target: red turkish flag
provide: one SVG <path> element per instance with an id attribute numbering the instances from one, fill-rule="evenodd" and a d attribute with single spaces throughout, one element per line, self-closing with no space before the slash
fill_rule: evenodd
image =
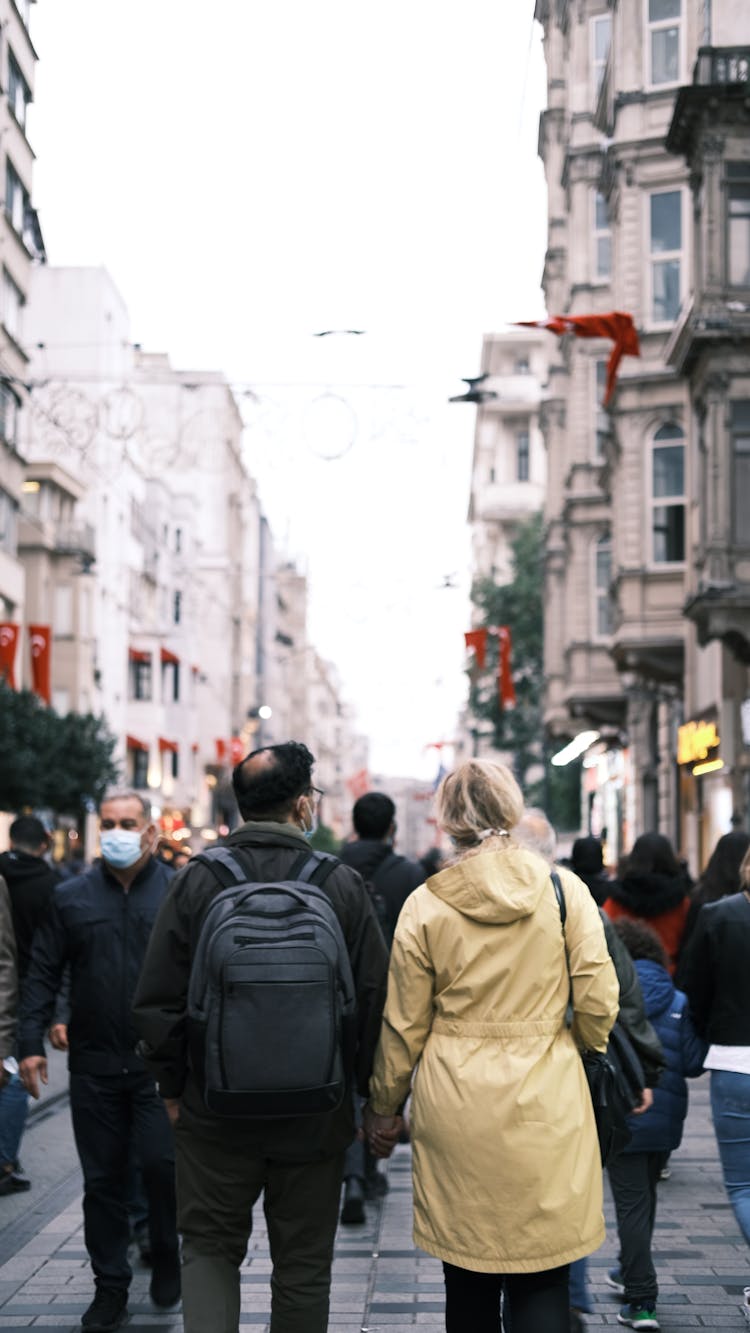
<path id="1" fill-rule="evenodd" d="M 49 705 L 51 701 L 50 674 L 50 647 L 51 637 L 49 625 L 29 624 L 28 629 L 30 642 L 32 689 Z"/>
<path id="2" fill-rule="evenodd" d="M 215 742 L 216 750 L 216 759 L 217 765 L 222 765 L 226 762 L 227 752 L 227 744 L 225 740 L 217 738 Z"/>
<path id="3" fill-rule="evenodd" d="M 9 687 L 15 690 L 15 658 L 18 640 L 19 626 L 11 622 L 1 622 L 0 627 L 0 679 L 4 678 Z"/>
<path id="4" fill-rule="evenodd" d="M 555 315 L 546 320 L 518 322 L 521 326 L 545 328 L 560 336 L 571 333 L 578 337 L 588 338 L 599 337 L 611 339 L 614 345 L 607 364 L 607 379 L 603 405 L 607 406 L 614 390 L 618 366 L 623 355 L 640 356 L 640 348 L 637 332 L 632 316 L 625 312 L 616 311 L 600 315 L 563 316 Z"/>
<path id="5" fill-rule="evenodd" d="M 484 668 L 486 661 L 486 654 L 487 632 L 486 628 L 480 628 L 464 633 L 465 643 L 467 650 L 473 650 L 475 655 L 476 664 L 480 669 Z"/>
<path id="6" fill-rule="evenodd" d="M 245 756 L 245 748 L 242 739 L 236 736 L 232 736 L 229 746 L 231 765 L 235 766 L 242 761 Z"/>
<path id="7" fill-rule="evenodd" d="M 506 626 L 499 626 L 496 631 L 498 638 L 498 689 L 501 708 L 516 706 L 516 694 L 511 672 L 511 655 L 512 641 L 510 628 Z"/>

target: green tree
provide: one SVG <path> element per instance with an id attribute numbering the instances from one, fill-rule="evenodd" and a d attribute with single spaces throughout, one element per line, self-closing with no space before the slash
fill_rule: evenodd
<path id="1" fill-rule="evenodd" d="M 498 684 L 498 635 L 488 634 L 486 667 L 482 670 L 470 665 L 470 705 L 475 717 L 491 724 L 492 746 L 512 753 L 513 770 L 529 804 L 542 806 L 557 829 L 576 829 L 580 820 L 580 766 L 550 767 L 544 736 L 543 720 L 543 690 L 544 684 L 543 635 L 544 527 L 541 513 L 519 524 L 512 546 L 512 579 L 501 586 L 488 579 L 476 581 L 471 598 L 480 613 L 481 627 L 509 626 L 512 638 L 512 672 L 516 698 L 515 708 L 501 707 Z M 530 770 L 542 765 L 544 777 L 532 783 L 526 781 Z"/>
<path id="2" fill-rule="evenodd" d="M 57 814 L 69 814 L 80 818 L 91 802 L 98 803 L 106 787 L 118 779 L 118 771 L 112 757 L 116 741 L 103 719 L 92 715 L 71 713 L 61 718 L 29 690 L 14 691 L 0 681 L 0 752 L 3 756 L 0 772 L 0 808 L 10 810 L 49 808 Z"/>

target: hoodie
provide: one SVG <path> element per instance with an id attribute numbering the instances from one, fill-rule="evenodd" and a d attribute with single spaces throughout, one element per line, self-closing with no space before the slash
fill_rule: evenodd
<path id="1" fill-rule="evenodd" d="M 25 978 L 29 966 L 33 935 L 40 924 L 46 919 L 52 900 L 55 887 L 62 882 L 61 876 L 41 857 L 12 848 L 9 852 L 0 854 L 0 875 L 5 879 L 10 897 L 17 945 L 19 983 Z"/>
<path id="2" fill-rule="evenodd" d="M 636 920 L 643 920 L 658 934 L 669 961 L 669 973 L 674 975 L 682 937 L 689 908 L 691 882 L 687 874 L 681 873 L 673 877 L 657 873 L 641 874 L 626 874 L 622 881 L 612 881 L 609 896 L 603 904 L 606 914 L 614 921 L 623 916 Z"/>

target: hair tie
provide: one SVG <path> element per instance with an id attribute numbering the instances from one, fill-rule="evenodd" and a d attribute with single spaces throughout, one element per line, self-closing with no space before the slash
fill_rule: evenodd
<path id="1" fill-rule="evenodd" d="M 489 828 L 481 831 L 476 835 L 477 841 L 481 842 L 492 836 L 508 837 L 509 833 L 507 829 L 501 829 Z"/>

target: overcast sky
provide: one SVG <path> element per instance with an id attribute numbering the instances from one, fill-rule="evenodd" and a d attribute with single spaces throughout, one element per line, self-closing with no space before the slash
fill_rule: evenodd
<path id="1" fill-rule="evenodd" d="M 371 748 L 373 771 L 427 776 L 437 763 L 425 745 L 450 736 L 466 693 L 462 633 L 469 625 L 467 504 L 475 410 L 446 402 L 479 367 L 482 333 L 543 312 L 540 284 L 546 233 L 544 182 L 535 147 L 545 79 L 539 31 L 532 23 L 534 0 L 379 0 L 273 0 L 38 0 L 31 31 L 40 59 L 30 137 L 37 156 L 34 193 L 51 264 L 106 265 L 130 309 L 133 338 L 149 350 L 168 351 L 175 366 L 221 370 L 254 396 L 243 396 L 249 461 L 279 543 L 306 568 L 312 584 L 311 631 L 320 653 L 335 662 Z M 362 329 L 365 336 L 313 338 L 324 329 Z M 442 589 L 443 576 L 456 572 L 458 589 Z"/>

